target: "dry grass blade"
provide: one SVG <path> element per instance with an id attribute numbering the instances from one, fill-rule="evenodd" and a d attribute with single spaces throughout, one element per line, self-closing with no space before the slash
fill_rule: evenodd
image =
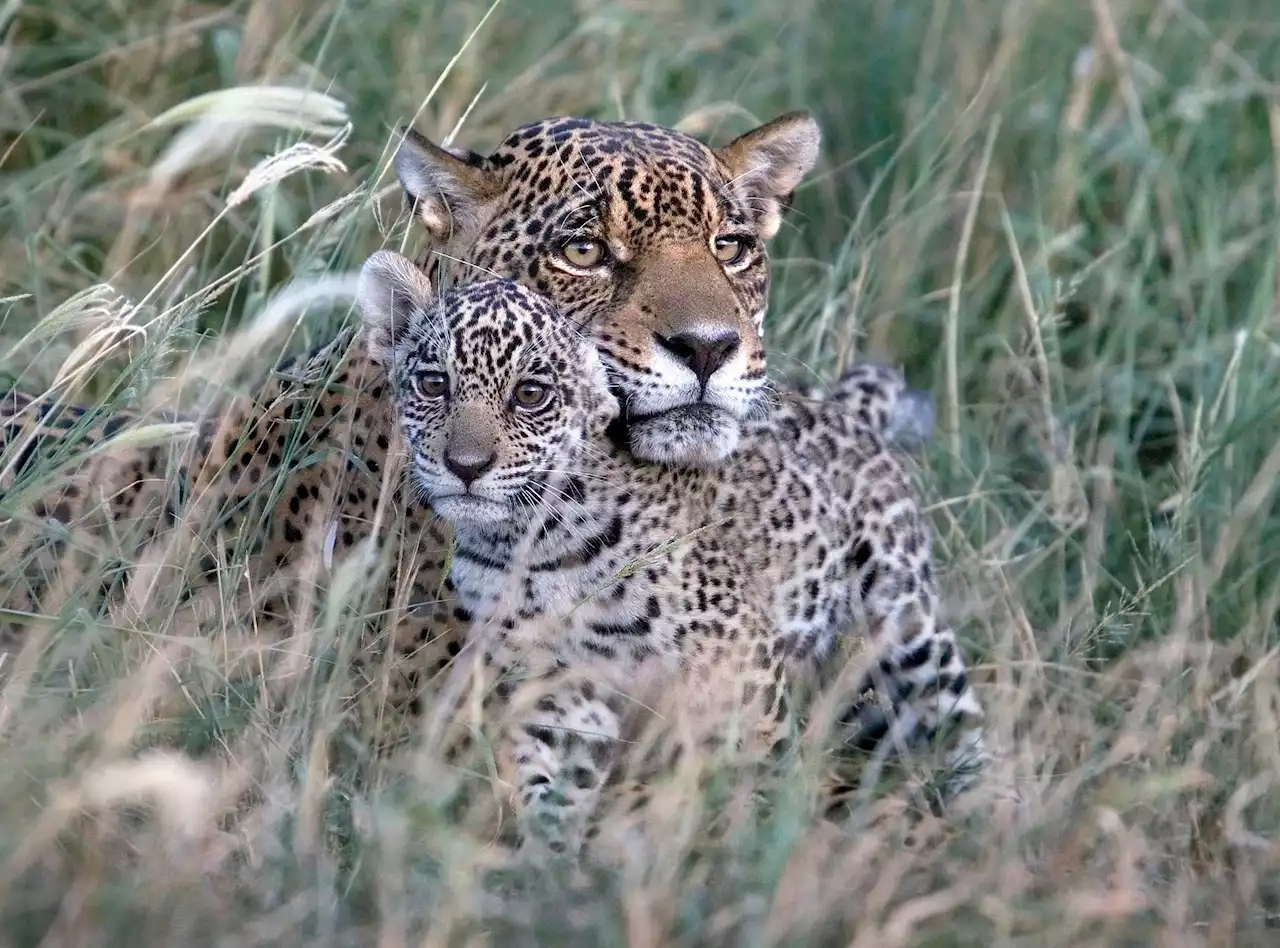
<path id="1" fill-rule="evenodd" d="M 351 130 L 349 123 L 321 147 L 302 142 L 297 143 L 257 164 L 234 191 L 228 196 L 227 203 L 230 208 L 242 203 L 255 193 L 301 170 L 317 170 L 329 173 L 347 171 L 346 166 L 336 156 L 336 152 L 345 144 Z"/>
<path id="2" fill-rule="evenodd" d="M 143 195 L 152 200 L 170 189 L 175 181 L 198 165 L 221 160 L 232 151 L 249 132 L 265 129 L 294 132 L 329 139 L 328 145 L 286 158 L 293 148 L 276 157 L 275 167 L 286 167 L 268 180 L 278 180 L 292 172 L 287 168 L 312 164 L 345 170 L 331 155 L 351 131 L 346 106 L 332 96 L 305 88 L 261 86 L 240 86 L 200 95 L 171 108 L 147 124 L 146 129 L 165 128 L 179 124 L 186 126 L 172 139 L 150 169 Z M 228 202 L 235 205 L 263 185 L 246 182 L 234 193 L 241 196 Z M 255 169 L 264 184 L 268 179 L 267 172 Z"/>
<path id="3" fill-rule="evenodd" d="M 47 341 L 60 334 L 84 327 L 109 331 L 120 328 L 130 314 L 129 303 L 109 284 L 96 284 L 77 292 L 45 314 L 3 353 L 5 363 L 17 358 L 20 351 Z"/>
<path id="4" fill-rule="evenodd" d="M 237 86 L 195 96 L 167 110 L 146 124 L 146 128 L 165 128 L 173 125 L 204 121 L 222 122 L 227 129 L 265 127 L 294 131 L 317 136 L 332 136 L 349 123 L 346 105 L 331 95 L 311 89 L 288 86 Z"/>

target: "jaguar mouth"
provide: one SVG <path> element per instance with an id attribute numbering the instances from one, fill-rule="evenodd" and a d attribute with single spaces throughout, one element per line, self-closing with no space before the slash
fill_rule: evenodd
<path id="1" fill-rule="evenodd" d="M 737 414 L 729 409 L 709 401 L 703 400 L 693 401 L 656 411 L 639 411 L 627 408 L 629 397 L 626 391 L 618 386 L 612 386 L 609 390 L 622 408 L 618 419 L 626 428 L 637 427 L 659 420 L 674 422 L 687 421 L 691 423 L 719 418 L 725 418 L 735 423 L 741 420 Z"/>
<path id="2" fill-rule="evenodd" d="M 637 420 L 636 416 L 615 420 L 608 430 L 608 436 L 616 448 L 626 451 L 639 460 L 681 467 L 706 468 L 720 466 L 736 449 L 741 436 L 741 422 L 724 409 L 704 403 L 696 403 L 653 414 Z"/>
<path id="3" fill-rule="evenodd" d="M 456 493 L 431 498 L 430 506 L 437 515 L 449 522 L 463 524 L 491 524 L 501 522 L 509 518 L 510 512 L 506 504 L 467 493 Z"/>
<path id="4" fill-rule="evenodd" d="M 627 452 L 637 459 L 682 468 L 711 468 L 720 466 L 736 451 L 742 432 L 742 427 L 752 415 L 760 396 L 741 406 L 746 412 L 708 400 L 687 401 L 654 411 L 636 411 L 622 386 L 612 386 L 611 391 L 623 409 L 606 431 L 606 436 L 616 449 Z"/>
<path id="5" fill-rule="evenodd" d="M 721 407 L 705 402 L 696 402 L 669 408 L 661 411 L 624 413 L 617 416 L 608 429 L 610 437 L 625 445 L 631 434 L 643 431 L 655 433 L 666 430 L 687 432 L 701 430 L 711 433 L 726 428 L 737 428 L 740 421 L 734 414 Z"/>

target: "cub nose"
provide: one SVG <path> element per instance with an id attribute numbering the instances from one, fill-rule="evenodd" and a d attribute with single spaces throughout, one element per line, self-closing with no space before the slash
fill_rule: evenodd
<path id="1" fill-rule="evenodd" d="M 701 386 L 705 387 L 710 377 L 728 362 L 740 345 L 740 334 L 736 331 L 730 330 L 713 335 L 691 332 L 681 332 L 669 337 L 655 334 L 658 343 L 693 371 Z"/>
<path id="2" fill-rule="evenodd" d="M 496 452 L 484 457 L 477 454 L 454 454 L 446 452 L 444 459 L 446 469 L 459 478 L 466 487 L 470 487 L 472 483 L 492 467 L 496 459 Z"/>

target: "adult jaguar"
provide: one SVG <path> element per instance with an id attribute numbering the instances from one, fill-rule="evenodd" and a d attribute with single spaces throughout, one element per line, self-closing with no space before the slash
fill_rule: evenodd
<path id="1" fill-rule="evenodd" d="M 623 408 L 619 434 L 638 457 L 673 465 L 712 467 L 733 453 L 742 423 L 768 406 L 761 328 L 771 276 L 765 245 L 776 233 L 793 191 L 816 162 L 820 135 L 813 118 L 790 112 L 716 149 L 669 128 L 644 123 L 552 118 L 517 128 L 489 155 L 440 147 L 407 128 L 393 162 L 407 199 L 431 240 L 421 265 L 434 281 L 466 280 L 479 271 L 509 276 L 539 291 L 592 334 Z M 183 445 L 104 444 L 134 422 L 126 413 L 105 417 L 14 391 L 0 397 L 0 486 L 7 549 L 24 551 L 22 576 L 0 601 L 27 620 L 4 620 L 3 639 L 53 607 L 44 593 L 53 581 L 87 590 L 77 577 L 106 575 L 101 555 L 130 565 L 149 541 L 148 553 L 182 568 L 177 533 L 188 539 L 195 569 L 171 572 L 185 582 L 150 585 L 150 596 L 178 595 L 185 583 L 219 607 L 252 608 L 256 634 L 267 641 L 297 630 L 297 598 L 368 537 L 399 553 L 373 610 L 386 609 L 390 660 L 378 667 L 392 706 L 412 705 L 424 684 L 458 649 L 454 635 L 432 638 L 453 616 L 439 593 L 450 537 L 433 518 L 396 501 L 393 411 L 380 373 L 357 334 L 349 330 L 321 350 L 283 366 L 258 390 L 198 417 L 196 434 Z M 54 484 L 47 473 L 51 457 L 71 470 Z"/>

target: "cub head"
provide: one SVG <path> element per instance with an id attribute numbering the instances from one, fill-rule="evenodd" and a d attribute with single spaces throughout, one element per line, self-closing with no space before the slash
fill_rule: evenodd
<path id="1" fill-rule="evenodd" d="M 424 500 L 442 517 L 456 523 L 497 523 L 507 520 L 517 508 L 533 505 L 545 491 L 555 491 L 554 475 L 568 472 L 583 440 L 602 437 L 619 411 L 593 343 L 546 299 L 510 280 L 493 278 L 462 284 L 437 296 L 427 275 L 408 259 L 392 251 L 378 251 L 362 267 L 358 297 L 368 352 L 388 373 L 397 415 L 408 445 L 415 479 Z"/>
<path id="2" fill-rule="evenodd" d="M 765 245 L 776 233 L 793 191 L 817 161 L 820 133 L 816 122 L 805 113 L 788 113 L 716 149 L 664 126 L 555 117 L 518 128 L 488 156 L 438 146 L 406 127 L 395 161 L 397 176 L 416 215 L 433 238 L 433 255 L 424 264 L 428 272 L 468 280 L 480 272 L 510 278 L 536 289 L 593 337 L 622 410 L 617 435 L 638 458 L 680 466 L 717 466 L 736 450 L 742 420 L 764 411 L 765 363 L 762 328 L 771 277 Z"/>

